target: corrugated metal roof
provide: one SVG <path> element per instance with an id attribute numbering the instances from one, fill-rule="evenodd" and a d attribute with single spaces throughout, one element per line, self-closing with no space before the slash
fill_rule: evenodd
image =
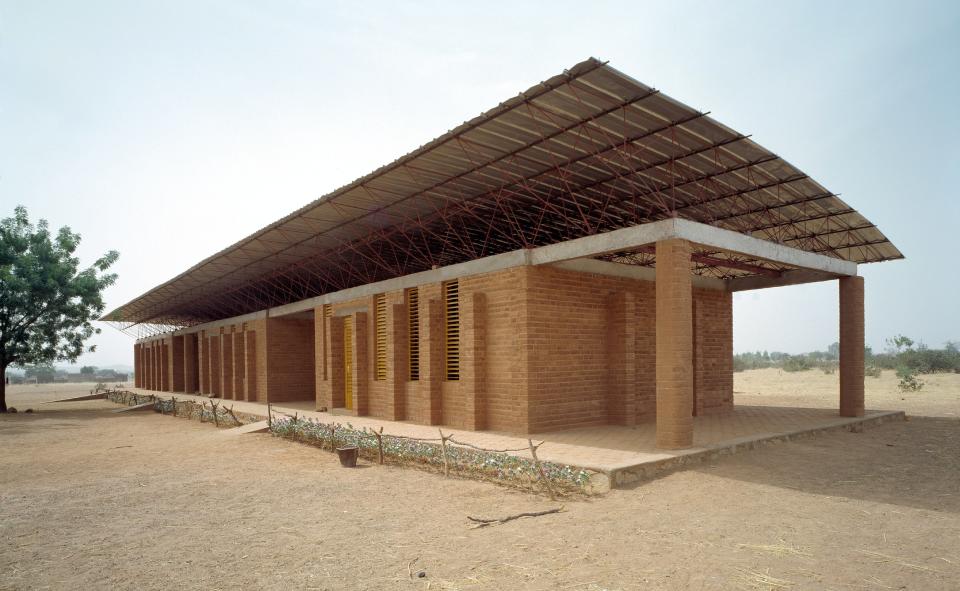
<path id="1" fill-rule="evenodd" d="M 105 316 L 106 321 L 188 324 L 228 317 L 348 287 L 527 246 L 538 246 L 676 216 L 860 263 L 902 258 L 901 254 L 873 224 L 799 169 L 740 133 L 597 60 L 591 58 L 501 104 L 376 171 L 313 202 L 210 257 Z M 748 274 L 743 268 L 703 265 L 698 272 L 722 277 Z M 643 257 L 623 253 L 615 261 L 649 264 Z"/>

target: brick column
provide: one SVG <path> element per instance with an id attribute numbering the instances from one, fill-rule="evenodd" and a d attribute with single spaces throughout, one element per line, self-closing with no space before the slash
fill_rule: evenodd
<path id="1" fill-rule="evenodd" d="M 353 413 L 358 416 L 365 416 L 369 414 L 369 376 L 372 369 L 368 353 L 369 347 L 369 329 L 368 316 L 367 312 L 357 311 L 345 321 L 353 321 Z"/>
<path id="2" fill-rule="evenodd" d="M 209 347 L 205 331 L 201 331 L 198 335 L 197 344 L 199 369 L 198 367 L 199 378 L 198 389 L 199 393 L 204 394 L 209 393 Z"/>
<path id="3" fill-rule="evenodd" d="M 657 448 L 678 449 L 693 446 L 693 346 L 692 323 L 692 277 L 690 264 L 691 246 L 688 241 L 677 239 L 657 241 L 656 248 L 656 398 L 657 402 L 656 429 Z"/>
<path id="4" fill-rule="evenodd" d="M 468 292 L 461 294 L 461 332 L 460 336 L 461 356 L 461 374 L 460 378 L 465 406 L 466 423 L 465 428 L 472 430 L 483 430 L 486 426 L 485 381 L 485 364 L 486 358 L 485 333 L 486 297 L 484 293 Z"/>
<path id="5" fill-rule="evenodd" d="M 840 356 L 839 364 L 840 384 L 840 415 L 846 417 L 863 417 L 865 408 L 864 395 L 864 285 L 863 276 L 847 276 L 839 279 Z"/>
<path id="6" fill-rule="evenodd" d="M 405 400 L 406 384 L 409 380 L 409 353 L 407 305 L 403 303 L 397 304 L 388 304 L 387 321 L 387 383 L 389 394 L 387 419 L 396 421 L 405 419 L 406 400 Z"/>
<path id="7" fill-rule="evenodd" d="M 143 344 L 143 348 L 142 355 L 143 353 L 144 376 L 141 388 L 149 390 L 152 386 L 152 367 L 151 360 L 152 350 L 150 341 Z"/>
<path id="8" fill-rule="evenodd" d="M 233 392 L 235 400 L 246 400 L 245 361 L 245 330 L 241 325 L 237 332 L 232 333 L 233 369 Z"/>
<path id="9" fill-rule="evenodd" d="M 256 332 L 252 330 L 247 330 L 244 340 L 245 358 L 244 370 L 245 376 L 244 380 L 246 384 L 245 400 L 253 402 L 258 400 L 258 383 L 259 379 L 257 369 L 257 343 Z"/>
<path id="10" fill-rule="evenodd" d="M 159 390 L 158 369 L 158 350 L 156 341 L 151 341 L 149 351 L 149 364 L 150 372 L 148 389 L 153 390 Z"/>
<path id="11" fill-rule="evenodd" d="M 160 364 L 160 391 L 170 391 L 170 369 L 169 365 L 170 355 L 170 346 L 168 342 L 168 338 L 164 338 L 159 344 Z"/>
<path id="12" fill-rule="evenodd" d="M 185 337 L 182 335 L 172 336 L 171 354 L 169 363 L 170 371 L 170 389 L 174 392 L 184 392 L 184 381 L 185 377 L 184 370 L 184 343 Z"/>
<path id="13" fill-rule="evenodd" d="M 314 307 L 314 320 L 315 326 L 314 331 L 315 343 L 314 347 L 315 355 L 315 388 L 316 408 L 319 410 L 324 408 L 328 409 L 332 408 L 332 394 L 330 390 L 328 374 L 328 360 L 329 356 L 328 345 L 329 340 L 327 336 L 329 329 L 329 319 L 324 318 L 324 305 Z"/>
<path id="14" fill-rule="evenodd" d="M 209 348 L 208 355 L 210 367 L 209 371 L 210 377 L 210 392 L 213 397 L 220 397 L 222 392 L 220 380 L 221 376 L 221 333 L 208 337 L 208 342 Z"/>
<path id="15" fill-rule="evenodd" d="M 141 374 L 142 370 L 140 362 L 140 349 L 141 345 L 138 343 L 134 343 L 134 387 L 140 388 Z"/>
<path id="16" fill-rule="evenodd" d="M 441 384 L 445 377 L 444 366 L 444 309 L 443 302 L 438 298 L 430 298 L 421 309 L 420 353 L 421 357 L 420 378 L 420 399 L 418 403 L 421 408 L 421 416 L 425 423 L 431 425 L 439 425 L 442 420 L 442 397 Z M 422 296 L 427 294 L 425 289 Z"/>
<path id="17" fill-rule="evenodd" d="M 327 358 L 327 376 L 326 385 L 321 393 L 320 404 L 329 408 L 343 408 L 345 404 L 344 361 L 344 323 L 350 320 L 349 317 L 332 317 L 326 320 L 326 326 L 328 330 L 328 340 L 329 346 L 326 352 Z"/>
<path id="18" fill-rule="evenodd" d="M 197 343 L 195 334 L 187 334 L 183 336 L 183 353 L 182 357 L 183 377 L 183 392 L 192 394 L 198 391 L 197 380 Z"/>
<path id="19" fill-rule="evenodd" d="M 233 332 L 224 332 L 221 337 L 221 360 L 220 364 L 221 370 L 221 394 L 223 399 L 234 399 L 234 388 L 233 355 Z"/>

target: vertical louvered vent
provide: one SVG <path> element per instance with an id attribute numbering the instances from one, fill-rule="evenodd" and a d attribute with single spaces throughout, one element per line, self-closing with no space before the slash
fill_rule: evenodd
<path id="1" fill-rule="evenodd" d="M 384 294 L 379 294 L 374 296 L 375 312 L 374 322 L 375 326 L 375 380 L 385 380 L 387 372 L 387 359 L 386 300 Z"/>
<path id="2" fill-rule="evenodd" d="M 412 381 L 418 381 L 420 376 L 420 341 L 419 318 L 419 297 L 418 288 L 414 287 L 407 290 L 406 297 L 408 308 L 409 360 L 409 379 Z"/>
<path id="3" fill-rule="evenodd" d="M 447 381 L 458 381 L 460 377 L 460 305 L 458 280 L 443 283 L 443 296 L 445 307 L 445 373 Z"/>

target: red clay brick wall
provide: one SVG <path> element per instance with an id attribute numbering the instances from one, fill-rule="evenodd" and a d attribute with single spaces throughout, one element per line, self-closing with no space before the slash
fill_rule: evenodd
<path id="1" fill-rule="evenodd" d="M 631 376 L 633 383 L 635 422 L 654 420 L 656 411 L 655 340 L 656 318 L 655 282 L 583 273 L 543 266 L 527 268 L 529 287 L 525 294 L 529 331 L 529 433 L 608 423 L 632 424 L 628 415 Z M 732 408 L 732 300 L 729 293 L 716 290 L 694 288 L 693 297 L 702 307 L 699 339 L 702 351 L 696 362 L 701 380 L 699 392 L 704 409 L 712 412 Z M 634 302 L 632 316 L 625 310 L 626 302 L 614 294 L 630 294 Z M 629 355 L 624 342 L 633 331 L 633 354 Z M 497 398 L 496 386 L 488 385 L 488 398 Z M 490 353 L 499 346 L 498 341 L 490 337 Z M 491 363 L 487 368 L 492 381 L 496 374 Z M 506 430 L 525 432 L 521 424 Z"/>
<path id="2" fill-rule="evenodd" d="M 481 429 L 523 432 L 528 416 L 528 380 L 526 365 L 529 355 L 530 336 L 527 311 L 528 303 L 525 293 L 530 268 L 520 267 L 501 272 L 459 279 L 462 314 L 461 345 L 462 380 L 473 393 L 459 393 L 461 405 L 468 405 L 467 394 L 477 397 L 476 405 L 480 416 L 475 420 Z M 463 415 L 459 420 L 465 428 L 470 428 L 472 417 Z M 445 412 L 443 422 L 449 424 Z M 469 385 L 471 379 L 476 380 L 475 384 Z"/>
<path id="3" fill-rule="evenodd" d="M 314 319 L 267 318 L 266 323 L 266 357 L 267 391 L 269 402 L 277 402 L 303 400 L 315 400 L 314 343 Z"/>
<path id="4" fill-rule="evenodd" d="M 703 415 L 729 411 L 733 407 L 732 298 L 731 292 L 694 288 L 693 313 L 694 341 L 694 385 L 695 415 L 699 416 Z"/>

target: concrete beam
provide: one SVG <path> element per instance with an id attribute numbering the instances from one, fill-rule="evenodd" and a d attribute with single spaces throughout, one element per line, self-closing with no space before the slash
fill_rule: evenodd
<path id="1" fill-rule="evenodd" d="M 674 237 L 684 239 L 694 243 L 727 251 L 746 255 L 795 267 L 846 276 L 857 276 L 857 268 L 856 263 L 798 249 L 774 242 L 763 240 L 737 232 L 678 218 L 674 220 Z"/>
<path id="2" fill-rule="evenodd" d="M 584 273 L 620 277 L 636 280 L 655 282 L 656 270 L 652 267 L 646 267 L 587 258 L 570 260 L 549 264 L 553 267 Z M 693 287 L 721 290 L 727 290 L 727 282 L 722 279 L 695 275 L 691 278 Z"/>
<path id="3" fill-rule="evenodd" d="M 559 243 L 536 248 L 530 251 L 530 264 L 535 265 L 555 263 L 575 259 L 588 258 L 620 251 L 630 250 L 637 247 L 655 243 L 661 240 L 676 237 L 674 219 L 668 219 L 593 235 Z"/>
<path id="4" fill-rule="evenodd" d="M 826 281 L 838 279 L 837 275 L 802 269 L 785 272 L 779 277 L 750 276 L 734 278 L 725 280 L 726 289 L 731 292 L 751 290 Z"/>

